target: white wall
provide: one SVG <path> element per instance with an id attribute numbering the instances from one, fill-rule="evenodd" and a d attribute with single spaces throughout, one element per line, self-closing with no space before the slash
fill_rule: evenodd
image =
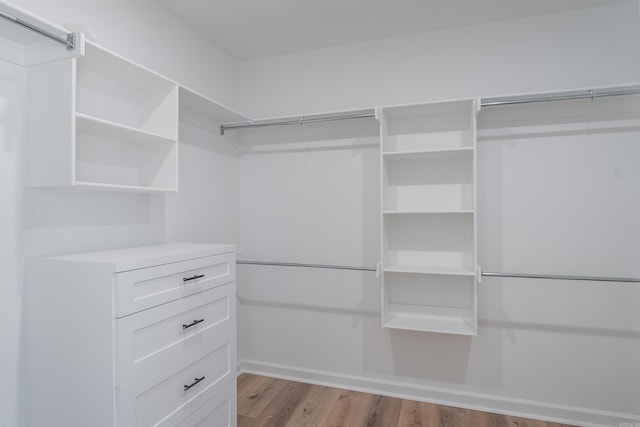
<path id="1" fill-rule="evenodd" d="M 239 315 L 239 356 L 245 369 L 321 382 L 326 382 L 545 418 L 568 419 L 587 425 L 640 421 L 640 395 L 637 362 L 640 358 L 639 319 L 634 303 L 640 296 L 638 286 L 625 284 L 485 279 L 479 288 L 480 332 L 473 338 L 381 329 L 379 282 L 372 273 L 241 265 L 238 275 Z M 241 63 L 241 109 L 256 117 L 285 116 L 442 99 L 615 85 L 640 81 L 640 30 L 637 1 L 613 6 L 319 50 Z M 503 271 L 640 276 L 638 268 L 638 173 L 628 159 L 638 159 L 638 132 L 621 134 L 615 149 L 602 151 L 596 139 L 586 145 L 570 140 L 555 148 L 553 141 L 487 142 L 479 147 L 479 250 L 482 267 Z M 245 259 L 370 266 L 379 258 L 378 150 L 370 147 L 319 148 L 307 143 L 277 146 L 274 151 L 243 156 L 240 171 L 240 245 Z"/>
<path id="2" fill-rule="evenodd" d="M 17 425 L 18 406 L 21 404 L 17 387 L 21 380 L 19 372 L 20 360 L 19 348 L 21 327 L 20 323 L 21 307 L 22 248 L 21 235 L 22 221 L 21 217 L 22 183 L 21 161 L 24 132 L 24 102 L 26 86 L 26 73 L 22 68 L 0 61 L 0 427 L 11 427 Z"/>
<path id="3" fill-rule="evenodd" d="M 76 191 L 49 189 L 22 189 L 24 134 L 24 99 L 26 87 L 24 71 L 0 61 L 0 131 L 1 135 L 0 224 L 1 297 L 0 302 L 1 324 L 0 351 L 2 375 L 0 383 L 0 427 L 23 426 L 24 391 L 21 386 L 20 324 L 22 297 L 22 265 L 24 257 L 29 256 L 150 244 L 168 240 L 179 241 L 237 242 L 237 155 L 226 140 L 209 131 L 192 127 L 181 131 L 184 142 L 179 149 L 181 193 L 166 195 L 127 194 L 114 192 Z M 20 0 L 12 3 L 37 17 L 58 25 L 71 22 L 86 25 L 100 44 L 134 61 L 226 104 L 234 104 L 236 94 L 235 60 L 219 49 L 153 1 L 73 0 Z"/>
<path id="4" fill-rule="evenodd" d="M 370 272 L 241 265 L 238 270 L 239 324 L 239 358 L 243 368 L 260 372 L 439 401 L 542 418 L 564 419 L 583 425 L 628 421 L 627 413 L 640 420 L 639 406 L 640 314 L 636 310 L 640 289 L 636 284 L 572 282 L 485 278 L 479 286 L 479 335 L 475 338 L 381 329 L 379 280 Z M 479 238 L 480 264 L 490 271 L 640 277 L 637 261 L 640 245 L 640 172 L 633 163 L 640 156 L 639 131 L 588 138 L 512 140 L 479 143 Z M 341 149 L 322 149 L 322 144 L 246 155 L 240 162 L 240 259 L 373 267 L 380 257 L 379 222 L 379 149 L 371 146 L 350 147 L 351 140 Z"/>
<path id="5" fill-rule="evenodd" d="M 362 108 L 374 106 L 421 102 L 432 100 L 556 90 L 625 83 L 640 80 L 640 31 L 638 27 L 638 3 L 634 1 L 611 6 L 422 34 L 373 41 L 244 62 L 240 63 L 240 109 L 251 117 L 265 117 Z"/>
<path id="6" fill-rule="evenodd" d="M 237 244 L 239 237 L 239 228 L 238 212 L 239 208 L 238 187 L 239 153 L 227 138 L 219 135 L 219 126 L 211 121 L 207 126 L 197 126 L 186 123 L 180 123 L 179 188 L 179 192 L 165 195 L 165 240 L 170 241 L 221 243 Z"/>

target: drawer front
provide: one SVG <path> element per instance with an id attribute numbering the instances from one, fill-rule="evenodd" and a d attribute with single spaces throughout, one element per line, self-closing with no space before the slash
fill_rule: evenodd
<path id="1" fill-rule="evenodd" d="M 116 275 L 115 317 L 119 318 L 133 313 L 178 299 L 231 282 L 235 281 L 235 253 L 228 253 L 214 256 L 206 257 L 120 273 Z"/>
<path id="2" fill-rule="evenodd" d="M 206 291 L 116 320 L 118 365 L 118 384 L 122 386 L 137 382 L 147 377 L 163 377 L 188 365 L 203 355 L 233 339 L 236 330 L 235 319 L 235 283 L 230 283 Z"/>
<path id="3" fill-rule="evenodd" d="M 234 382 L 225 389 L 225 390 L 198 409 L 190 416 L 178 425 L 178 427 L 237 427 L 237 404 L 236 383 Z"/>
<path id="4" fill-rule="evenodd" d="M 235 350 L 230 342 L 219 347 L 193 363 L 161 381 L 144 381 L 119 389 L 119 397 L 120 421 L 122 426 L 150 427 L 148 426 L 174 427 L 193 414 L 200 408 L 230 385 L 236 380 L 235 367 Z"/>

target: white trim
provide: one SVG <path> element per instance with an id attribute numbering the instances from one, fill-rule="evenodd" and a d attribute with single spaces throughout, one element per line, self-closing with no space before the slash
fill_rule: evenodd
<path id="1" fill-rule="evenodd" d="M 356 391 L 425 402 L 526 418 L 530 418 L 553 422 L 591 427 L 615 426 L 640 422 L 640 416 L 636 415 L 591 409 L 515 398 L 414 384 L 378 378 L 358 376 L 276 364 L 251 360 L 243 359 L 238 361 L 238 374 L 248 373 Z"/>

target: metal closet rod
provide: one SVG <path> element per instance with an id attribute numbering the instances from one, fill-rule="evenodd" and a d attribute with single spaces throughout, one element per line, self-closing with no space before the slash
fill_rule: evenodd
<path id="1" fill-rule="evenodd" d="M 597 92 L 598 91 L 591 90 L 581 93 L 552 96 L 546 96 L 525 98 L 505 99 L 491 101 L 481 102 L 481 107 L 486 107 L 532 103 L 560 101 L 586 99 L 594 100 L 598 98 L 631 95 L 636 95 L 640 94 L 640 89 L 627 89 L 625 90 L 621 90 Z"/>
<path id="2" fill-rule="evenodd" d="M 273 266 L 298 267 L 314 268 L 329 269 L 350 270 L 365 271 L 371 271 L 375 272 L 377 268 L 373 267 L 350 266 L 336 265 L 310 264 L 304 263 L 295 263 L 277 262 L 257 261 L 241 260 L 237 260 L 236 264 L 256 265 Z"/>
<path id="3" fill-rule="evenodd" d="M 361 113 L 359 114 L 352 114 L 313 118 L 302 118 L 294 120 L 288 120 L 276 122 L 257 123 L 232 125 L 220 125 L 220 132 L 223 136 L 226 130 L 233 130 L 247 128 L 269 127 L 274 126 L 299 125 L 311 123 L 315 123 L 332 121 L 345 120 L 375 117 L 375 113 Z"/>
<path id="4" fill-rule="evenodd" d="M 491 272 L 482 271 L 481 274 L 484 277 L 499 277 L 518 278 L 539 279 L 562 280 L 593 281 L 615 282 L 636 283 L 640 283 L 640 278 L 616 277 L 594 276 L 559 275 L 539 274 L 517 273 Z M 376 267 L 347 266 L 341 265 L 310 264 L 306 263 L 299 263 L 277 262 L 263 261 L 237 260 L 236 264 L 252 265 L 275 266 L 294 267 L 313 268 L 330 269 L 368 271 L 377 272 Z"/>
<path id="5" fill-rule="evenodd" d="M 484 277 L 500 277 L 517 278 L 540 279 L 565 280 L 592 281 L 617 282 L 636 283 L 640 283 L 640 278 L 618 277 L 594 276 L 557 275 L 539 274 L 517 273 L 489 272 L 482 271 L 481 274 Z"/>
<path id="6" fill-rule="evenodd" d="M 589 99 L 594 100 L 598 98 L 628 95 L 636 95 L 640 94 L 640 89 L 629 89 L 627 90 L 622 90 L 598 92 L 593 90 L 581 93 L 562 95 L 523 98 L 505 99 L 491 101 L 481 102 L 481 107 L 487 107 L 522 104 L 585 99 Z M 341 115 L 317 118 L 304 118 L 273 122 L 247 124 L 229 125 L 220 125 L 220 134 L 224 135 L 226 130 L 230 130 L 276 126 L 296 125 L 300 125 L 308 123 L 315 123 L 332 121 L 375 117 L 375 113 L 364 113 L 360 114 L 353 114 Z"/>
<path id="7" fill-rule="evenodd" d="M 50 39 L 67 47 L 67 50 L 74 50 L 76 47 L 76 38 L 75 33 L 67 33 L 65 38 L 56 35 L 48 31 L 26 21 L 22 19 L 0 10 L 0 17 L 4 19 L 20 26 Z"/>

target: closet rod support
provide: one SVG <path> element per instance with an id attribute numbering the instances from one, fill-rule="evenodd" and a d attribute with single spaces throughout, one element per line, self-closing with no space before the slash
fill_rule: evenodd
<path id="1" fill-rule="evenodd" d="M 277 126 L 296 125 L 333 121 L 344 120 L 367 118 L 375 118 L 375 113 L 362 113 L 360 114 L 354 114 L 334 116 L 313 118 L 302 118 L 294 120 L 290 120 L 275 122 L 255 123 L 249 124 L 227 125 L 220 125 L 220 134 L 224 135 L 226 130 L 233 130 L 249 128 L 253 128 Z"/>
<path id="2" fill-rule="evenodd" d="M 302 263 L 270 262 L 264 261 L 237 260 L 236 264 L 252 265 L 273 266 L 296 267 L 316 268 L 325 269 L 353 270 L 358 271 L 371 271 L 376 272 L 376 267 L 345 266 L 341 265 L 308 264 Z"/>
<path id="3" fill-rule="evenodd" d="M 39 34 L 65 46 L 66 46 L 67 50 L 75 50 L 76 46 L 76 37 L 75 33 L 67 33 L 65 37 L 61 37 L 41 28 L 22 19 L 14 16 L 3 11 L 0 11 L 0 17 L 6 20 L 16 24 L 31 31 Z"/>
<path id="4" fill-rule="evenodd" d="M 484 277 L 500 277 L 517 278 L 540 279 L 563 280 L 592 281 L 636 283 L 640 283 L 640 278 L 618 277 L 590 276 L 559 275 L 538 274 L 516 273 L 490 272 L 482 271 L 481 274 Z"/>

